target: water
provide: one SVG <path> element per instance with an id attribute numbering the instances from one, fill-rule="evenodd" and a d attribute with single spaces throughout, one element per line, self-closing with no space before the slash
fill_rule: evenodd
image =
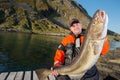
<path id="1" fill-rule="evenodd" d="M 119 47 L 120 47 L 120 42 L 116 41 L 112 41 L 111 43 L 110 41 L 110 50 L 114 50 Z"/>
<path id="2" fill-rule="evenodd" d="M 17 71 L 28 70 L 32 70 L 40 68 L 51 68 L 49 67 L 53 66 L 53 58 L 56 50 L 61 41 L 62 37 L 52 36 L 39 35 L 31 34 L 12 33 L 10 33 L 0 32 L 0 72 L 11 71 Z M 109 49 L 113 50 L 117 48 L 115 47 L 120 47 L 120 42 L 110 42 L 111 48 Z"/>
<path id="3" fill-rule="evenodd" d="M 46 36 L 30 34 L 11 33 L 7 33 L 1 32 L 0 35 L 0 72 L 7 71 L 12 71 L 29 70 L 33 70 L 39 68 L 51 68 L 49 67 L 53 66 L 53 59 L 56 49 L 58 46 L 62 38 L 61 37 L 51 36 Z"/>

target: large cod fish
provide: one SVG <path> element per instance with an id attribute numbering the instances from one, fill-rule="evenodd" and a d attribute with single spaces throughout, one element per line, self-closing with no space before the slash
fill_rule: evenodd
<path id="1" fill-rule="evenodd" d="M 60 67 L 54 69 L 57 71 L 62 75 L 67 75 L 72 79 L 79 79 L 83 77 L 83 76 L 87 71 L 88 70 L 94 65 L 95 65 L 99 57 L 104 44 L 105 38 L 106 40 L 107 32 L 108 17 L 105 11 L 97 10 L 89 24 L 87 28 L 87 30 L 84 40 L 83 44 L 81 46 L 80 51 L 78 55 L 74 61 L 69 65 L 67 65 Z M 37 75 L 40 80 L 45 80 L 45 79 L 51 72 L 51 70 L 45 69 L 39 69 L 37 70 L 36 71 Z"/>

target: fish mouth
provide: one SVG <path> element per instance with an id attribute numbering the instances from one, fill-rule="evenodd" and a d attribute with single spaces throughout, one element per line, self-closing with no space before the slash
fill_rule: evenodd
<path id="1" fill-rule="evenodd" d="M 105 20 L 106 16 L 106 15 L 105 11 L 100 11 L 100 14 L 103 21 Z"/>
<path id="2" fill-rule="evenodd" d="M 95 13 L 93 18 L 95 18 L 95 19 L 99 17 L 101 20 L 105 20 L 105 18 L 106 12 L 101 10 L 97 10 L 96 13 Z"/>

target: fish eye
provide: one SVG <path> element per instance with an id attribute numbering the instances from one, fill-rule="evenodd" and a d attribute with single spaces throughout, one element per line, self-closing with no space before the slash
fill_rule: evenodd
<path id="1" fill-rule="evenodd" d="M 95 22 L 93 22 L 93 25 L 95 25 Z"/>

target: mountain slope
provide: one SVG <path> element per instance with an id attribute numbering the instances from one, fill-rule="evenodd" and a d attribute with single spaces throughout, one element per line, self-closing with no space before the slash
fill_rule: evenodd
<path id="1" fill-rule="evenodd" d="M 83 8 L 78 4 L 74 1 L 70 0 L 37 0 L 4 0 L 0 2 L 1 4 L 0 3 L 1 8 L 0 9 L 0 13 L 2 13 L 0 21 L 0 27 L 9 29 L 13 29 L 17 31 L 24 31 L 22 30 L 28 31 L 37 32 L 35 31 L 42 32 L 46 31 L 44 32 L 53 31 L 53 33 L 55 28 L 55 32 L 58 29 L 68 29 L 68 26 L 69 22 L 72 18 L 76 18 L 76 17 L 81 20 L 82 23 L 86 26 L 89 22 L 90 18 L 88 14 L 86 12 L 84 8 Z M 49 29 L 51 30 L 46 30 Z M 63 28 L 60 28 L 61 27 Z"/>
<path id="2" fill-rule="evenodd" d="M 88 14 L 86 10 L 79 4 L 74 0 L 0 0 L 0 29 L 3 30 L 19 32 L 42 33 L 65 33 L 63 34 L 70 32 L 68 31 L 69 21 L 73 18 L 78 18 L 83 25 L 84 28 L 86 28 L 88 24 L 89 23 L 91 18 Z"/>

